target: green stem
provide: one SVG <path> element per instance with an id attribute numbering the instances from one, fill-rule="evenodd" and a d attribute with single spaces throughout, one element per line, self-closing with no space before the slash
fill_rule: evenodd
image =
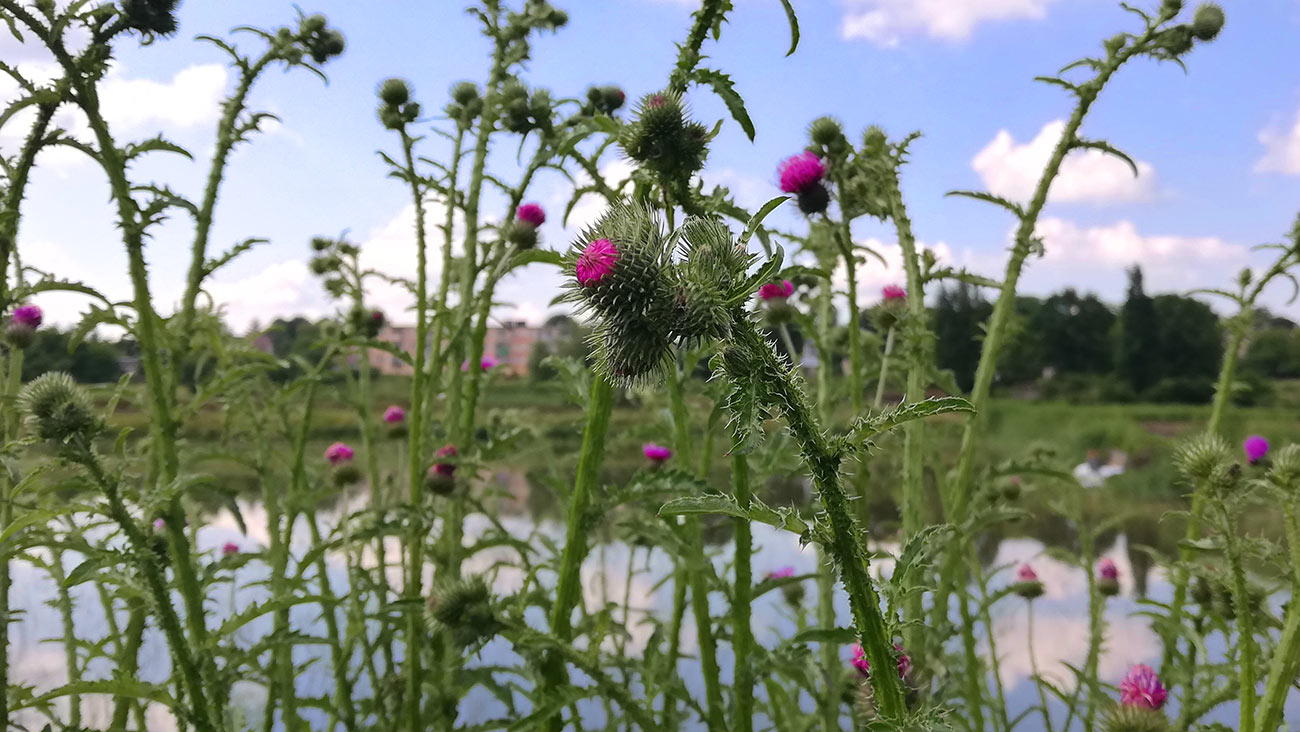
<path id="1" fill-rule="evenodd" d="M 752 542 L 750 521 L 746 518 L 735 518 L 735 579 L 733 593 L 733 622 L 735 714 L 733 720 L 734 728 L 740 732 L 750 732 L 753 728 L 753 688 L 755 676 L 750 657 L 754 642 L 751 624 L 751 608 L 753 588 L 752 567 Z M 733 477 L 733 490 L 738 505 L 744 510 L 748 509 L 752 500 L 749 465 L 746 456 L 735 450 L 732 457 Z"/>
<path id="2" fill-rule="evenodd" d="M 870 663 L 877 669 L 895 668 L 896 663 L 890 629 L 881 611 L 879 598 L 869 573 L 869 561 L 860 541 L 861 532 L 850 511 L 848 498 L 839 482 L 840 455 L 835 452 L 814 416 L 805 394 L 796 385 L 795 377 L 780 361 L 771 347 L 747 318 L 741 314 L 734 322 L 732 348 L 742 348 L 760 364 L 761 372 L 757 375 L 770 393 L 769 405 L 782 412 L 811 474 L 821 503 L 829 519 L 831 533 L 827 547 L 835 561 L 848 594 L 856 628 Z M 899 721 L 905 714 L 903 691 L 898 675 L 890 673 L 871 674 L 874 697 L 883 719 Z"/>
<path id="3" fill-rule="evenodd" d="M 136 603 L 129 611 L 124 641 L 118 656 L 117 671 L 126 678 L 134 678 L 138 672 L 139 651 L 143 640 L 143 634 L 146 622 L 146 613 L 142 603 Z M 109 729 L 116 730 L 126 728 L 128 716 L 136 701 L 129 697 L 119 696 L 114 699 L 112 719 Z"/>
<path id="4" fill-rule="evenodd" d="M 550 620 L 551 634 L 560 644 L 568 644 L 572 639 L 571 614 L 579 598 L 581 564 L 587 553 L 586 538 L 592 494 L 596 488 L 603 459 L 613 400 L 613 385 L 604 378 L 596 377 L 593 381 L 587 407 L 587 423 L 584 431 L 580 458 L 573 493 L 569 502 L 565 542 Z M 542 671 L 544 687 L 553 693 L 568 680 L 564 656 L 553 651 L 547 656 Z M 558 732 L 565 726 L 558 712 L 546 725 L 547 729 Z"/>
<path id="5" fill-rule="evenodd" d="M 1254 631 L 1254 612 L 1250 599 L 1240 543 L 1236 536 L 1233 518 L 1222 503 L 1217 503 L 1224 530 L 1224 540 L 1232 584 L 1233 603 L 1235 607 L 1238 634 L 1240 693 L 1240 712 L 1238 732 L 1252 732 L 1254 728 L 1257 693 L 1256 681 L 1257 647 Z"/>
<path id="6" fill-rule="evenodd" d="M 63 565 L 63 550 L 56 547 L 52 551 L 52 560 L 50 564 L 51 579 L 54 581 L 57 593 L 57 604 L 61 618 L 63 635 L 62 642 L 65 658 L 65 669 L 69 683 L 82 679 L 76 651 L 78 644 L 73 616 L 74 607 L 66 582 L 66 576 Z M 69 728 L 79 728 L 81 723 L 81 698 L 79 694 L 71 694 L 69 698 Z"/>
<path id="7" fill-rule="evenodd" d="M 858 302 L 856 263 L 854 255 L 849 221 L 843 220 L 835 224 L 840 241 L 841 253 L 845 261 L 847 285 L 848 343 L 850 365 L 849 376 L 850 405 L 854 415 L 862 415 L 865 385 L 864 381 L 861 336 L 860 309 Z M 837 186 L 837 190 L 842 190 L 842 186 Z"/>
<path id="8" fill-rule="evenodd" d="M 895 344 L 895 329 L 892 325 L 887 331 L 885 344 L 882 354 L 880 370 L 877 386 L 873 403 L 873 410 L 880 410 L 883 404 L 883 399 L 891 357 Z"/>
<path id="9" fill-rule="evenodd" d="M 995 711 L 996 720 L 1000 725 L 1001 732 L 1011 732 L 1011 725 L 1009 719 L 1004 685 L 1001 678 L 1000 664 L 991 612 L 988 601 L 988 589 L 986 579 L 982 571 L 977 571 L 973 574 L 977 580 L 982 600 L 979 604 L 980 610 L 979 616 L 984 625 L 988 643 L 990 670 L 994 678 L 995 687 L 998 699 L 998 705 Z"/>
<path id="10" fill-rule="evenodd" d="M 1300 584 L 1300 527 L 1293 504 L 1289 501 L 1285 504 L 1287 523 L 1287 539 L 1292 557 L 1293 585 L 1292 599 L 1288 606 L 1284 629 L 1272 659 L 1264 692 L 1259 703 L 1255 726 L 1257 732 L 1275 732 L 1282 722 L 1284 706 L 1294 679 L 1300 671 L 1300 605 L 1295 594 Z"/>
<path id="11" fill-rule="evenodd" d="M 347 658 L 343 651 L 335 610 L 338 598 L 333 591 L 328 575 L 328 567 L 324 551 L 316 554 L 316 570 L 324 603 L 321 609 L 326 628 L 326 637 L 330 644 L 331 656 L 331 663 L 335 684 L 334 704 L 336 713 L 341 716 L 345 731 L 352 732 L 356 729 L 356 723 L 351 688 L 347 678 Z M 314 513 L 308 512 L 307 522 L 313 546 L 318 547 L 325 545 Z M 328 728 L 336 729 L 332 723 Z"/>

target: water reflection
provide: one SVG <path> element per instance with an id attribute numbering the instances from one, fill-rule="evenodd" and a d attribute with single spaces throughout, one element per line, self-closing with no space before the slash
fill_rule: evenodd
<path id="1" fill-rule="evenodd" d="M 1007 584 L 1016 564 L 1031 561 L 1047 591 L 1034 605 L 1033 647 L 1038 671 L 1066 689 L 1074 687 L 1069 665 L 1083 666 L 1087 650 L 1086 574 L 1043 553 L 1049 547 L 1074 550 L 1079 532 L 1070 522 L 1048 516 L 1024 521 L 1009 533 L 979 537 L 975 547 L 992 589 Z M 1099 669 L 1102 682 L 1115 685 L 1132 664 L 1157 662 L 1162 648 L 1146 619 L 1137 615 L 1142 597 L 1165 602 L 1172 595 L 1169 582 L 1143 547 L 1162 543 L 1163 530 L 1153 519 L 1135 517 L 1105 537 L 1098 549 L 1120 567 L 1121 594 L 1106 603 L 1107 638 Z M 634 656 L 644 649 L 654 629 L 649 617 L 665 618 L 671 613 L 672 585 L 659 583 L 672 569 L 672 559 L 660 549 L 604 540 L 595 546 L 582 569 L 583 602 L 590 613 L 628 598 L 631 605 L 625 651 Z M 20 618 L 11 634 L 12 681 L 33 686 L 36 694 L 47 692 L 66 682 L 64 651 L 56 639 L 62 636 L 61 618 L 47 603 L 55 597 L 55 586 L 44 573 L 21 561 L 15 566 L 13 599 Z M 1012 717 L 1038 702 L 1032 682 L 1027 603 L 1012 596 L 993 609 L 994 640 Z M 492 475 L 501 524 L 514 536 L 525 540 L 536 530 L 558 545 L 563 539 L 563 525 L 545 516 L 554 514 L 553 494 L 537 481 L 508 470 Z M 198 532 L 199 548 L 215 559 L 225 541 L 233 541 L 246 553 L 260 552 L 267 544 L 265 511 L 255 502 L 239 504 L 250 534 L 243 535 L 233 514 L 222 511 Z M 789 565 L 801 574 L 816 571 L 818 560 L 811 548 L 800 548 L 798 536 L 755 524 L 754 576 Z M 207 600 L 213 623 L 266 598 L 267 569 L 263 562 L 251 562 L 237 572 L 235 585 L 218 588 Z M 797 632 L 800 622 L 777 591 L 759 598 L 753 612 L 756 638 L 771 646 Z M 508 594 L 522 587 L 524 571 L 511 565 L 515 549 L 501 545 L 475 555 L 466 565 L 467 573 L 493 572 L 495 591 Z M 102 639 L 109 631 L 92 583 L 72 587 L 77 635 L 84 639 Z M 144 637 L 140 679 L 159 682 L 168 676 L 168 657 L 159 632 L 151 628 Z M 461 722 L 469 724 L 501 717 L 506 707 L 480 687 L 461 702 Z M 691 692 L 703 697 L 703 681 L 695 655 L 697 648 L 690 612 L 683 627 L 681 672 Z M 255 684 L 242 684 L 233 697 L 249 727 L 258 726 L 266 692 Z M 296 681 L 302 695 L 325 695 L 333 688 L 327 661 L 309 665 Z M 522 661 L 503 639 L 491 641 L 472 663 L 476 665 L 514 664 Z M 721 521 L 710 553 L 717 572 L 724 577 L 730 568 L 729 522 Z M 290 610 L 291 625 L 310 634 L 325 634 L 318 607 L 302 605 Z M 318 515 L 327 530 L 350 512 L 366 505 L 367 496 L 354 493 Z M 781 480 L 768 487 L 773 503 L 800 504 L 807 496 L 805 484 Z M 108 697 L 83 696 L 83 720 L 90 725 L 106 725 L 111 711 Z M 272 620 L 268 614 L 242 628 L 235 642 L 248 648 L 270 631 Z M 326 564 L 330 583 L 339 594 L 347 592 L 348 574 L 344 557 L 328 556 Z M 175 723 L 163 709 L 151 707 L 146 722 L 149 730 L 175 730 Z M 484 516 L 471 516 L 465 531 L 470 541 L 492 527 Z M 47 720 L 26 709 L 10 721 L 38 729 Z M 587 724 L 598 725 L 605 711 L 597 701 L 581 708 Z M 725 684 L 733 673 L 729 647 L 724 643 L 718 653 Z M 298 646 L 293 653 L 300 664 L 322 653 L 319 646 Z M 307 550 L 309 531 L 300 526 L 292 551 L 299 557 Z M 846 595 L 836 592 L 837 614 L 842 625 L 850 622 Z M 84 678 L 108 678 L 110 668 L 98 661 L 85 670 Z M 1236 712 L 1224 705 L 1212 718 L 1230 723 Z M 68 572 L 82 560 L 70 551 L 62 560 Z M 711 597 L 715 617 L 726 611 L 722 596 Z M 401 570 L 389 567 L 390 583 L 401 586 Z M 307 718 L 314 728 L 322 729 L 327 720 L 321 715 Z M 1017 729 L 1034 731 L 1039 720 L 1031 717 Z M 388 546 L 389 561 L 399 553 L 395 538 Z M 874 568 L 887 576 L 893 567 L 880 561 Z M 371 692 L 363 680 L 355 690 L 362 697 Z M 617 651 L 619 642 L 607 638 L 605 651 Z M 981 627 L 981 651 L 988 657 L 988 644 Z M 362 558 L 373 568 L 377 560 L 372 551 Z M 896 545 L 881 539 L 879 549 L 896 550 Z M 66 698 L 54 706 L 66 716 Z M 1222 647 L 1210 647 L 1210 654 L 1222 654 Z"/>

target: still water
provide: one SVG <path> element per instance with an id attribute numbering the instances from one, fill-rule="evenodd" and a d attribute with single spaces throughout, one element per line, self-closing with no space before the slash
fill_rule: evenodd
<path id="1" fill-rule="evenodd" d="M 978 551 L 992 589 L 1008 583 L 1017 564 L 1030 561 L 1047 590 L 1035 603 L 1031 661 L 1027 603 L 1012 596 L 994 606 L 994 636 L 1011 717 L 1037 703 L 1037 693 L 1030 679 L 1034 660 L 1040 673 L 1069 688 L 1073 677 L 1066 665 L 1082 666 L 1087 650 L 1086 576 L 1081 570 L 1043 555 L 1044 547 L 1070 544 L 1069 526 L 1050 524 L 1024 527 L 1027 535 L 983 540 Z M 1115 533 L 1099 550 L 1119 566 L 1122 592 L 1108 602 L 1105 615 L 1108 633 L 1100 663 L 1101 681 L 1115 685 L 1135 663 L 1158 664 L 1162 646 L 1139 612 L 1142 597 L 1166 602 L 1172 594 L 1167 578 L 1124 533 Z M 671 558 L 659 551 L 613 542 L 594 546 L 583 568 L 584 599 L 590 609 L 631 597 L 633 634 L 628 646 L 632 655 L 647 642 L 652 627 L 636 621 L 650 613 L 666 618 L 671 612 L 671 583 L 654 587 L 671 569 Z M 51 605 L 56 587 L 45 573 L 21 561 L 14 568 L 13 604 L 21 619 L 11 630 L 11 683 L 33 684 L 38 695 L 66 683 L 61 618 Z M 198 532 L 199 547 L 214 559 L 228 540 L 249 554 L 266 547 L 266 515 L 257 503 L 240 504 L 250 533 L 242 535 L 232 514 L 220 513 Z M 817 560 L 812 548 L 801 548 L 797 536 L 755 523 L 754 577 L 790 565 L 800 574 L 815 571 Z M 235 586 L 216 590 L 208 599 L 211 624 L 266 598 L 267 569 L 261 562 L 251 562 L 237 573 Z M 769 592 L 757 601 L 752 617 L 758 642 L 772 645 L 798 631 L 796 617 L 779 592 Z M 72 588 L 76 633 L 82 640 L 105 637 L 108 626 L 91 582 Z M 151 681 L 167 679 L 169 660 L 159 630 L 148 629 L 141 654 L 141 679 Z M 506 708 L 481 687 L 461 701 L 460 722 L 466 724 L 501 718 Z M 704 694 L 690 612 L 682 636 L 684 658 L 680 668 L 688 686 L 700 699 Z M 250 728 L 259 728 L 266 691 L 256 684 L 238 686 L 232 697 Z M 500 521 L 520 539 L 537 530 L 562 543 L 563 527 L 551 520 L 506 514 Z M 296 681 L 301 695 L 327 695 L 333 687 L 327 660 L 307 666 Z M 103 728 L 110 716 L 110 699 L 99 695 L 82 698 L 83 723 Z M 521 661 L 503 639 L 491 641 L 473 662 L 481 664 L 513 664 Z M 317 607 L 296 605 L 290 613 L 293 627 L 324 635 Z M 271 616 L 265 615 L 239 630 L 237 641 L 247 647 L 270 631 Z M 483 551 L 465 566 L 468 573 L 486 571 L 494 562 L 512 558 L 509 549 Z M 493 588 L 502 594 L 517 590 L 523 580 L 521 572 L 508 567 L 498 569 Z M 177 728 L 169 713 L 155 705 L 148 711 L 148 730 L 162 732 Z M 341 557 L 330 557 L 330 582 L 339 594 L 347 588 L 347 569 Z M 586 727 L 603 727 L 604 708 L 592 700 L 582 710 Z M 718 573 L 729 571 L 731 548 L 726 543 L 711 550 Z M 10 722 L 38 729 L 49 720 L 27 709 Z M 733 663 L 727 643 L 718 648 L 724 683 L 730 680 Z M 1209 719 L 1232 723 L 1236 715 L 1235 705 L 1223 705 Z M 309 645 L 295 650 L 297 664 L 327 652 Z M 106 678 L 110 671 L 106 662 L 87 667 L 83 678 Z M 849 622 L 847 598 L 840 591 L 835 599 L 841 625 Z M 358 503 L 318 514 L 326 524 L 362 504 Z M 469 518 L 466 533 L 469 538 L 488 527 L 482 516 Z M 1043 730 L 1041 719 L 1033 714 L 1016 728 L 1028 732 Z M 301 543 L 292 549 L 299 557 L 308 549 L 306 527 L 294 533 Z M 1287 709 L 1288 719 L 1300 718 L 1300 698 L 1293 694 Z M 80 563 L 81 557 L 70 553 L 63 558 L 67 572 Z M 876 562 L 872 568 L 886 576 L 892 570 L 888 562 Z M 721 598 L 715 597 L 714 616 L 726 612 Z M 316 730 L 325 727 L 325 718 L 308 718 Z M 370 693 L 364 681 L 355 689 L 358 696 Z M 881 541 L 878 549 L 897 550 L 897 546 Z M 400 572 L 393 569 L 391 580 L 400 586 Z M 66 719 L 66 699 L 56 707 Z M 847 664 L 850 651 L 843 647 L 840 655 Z M 633 568 L 630 588 L 627 582 L 629 560 Z M 771 728 L 764 718 L 758 728 Z M 808 596 L 816 594 L 809 581 Z M 980 639 L 987 657 L 987 641 Z"/>

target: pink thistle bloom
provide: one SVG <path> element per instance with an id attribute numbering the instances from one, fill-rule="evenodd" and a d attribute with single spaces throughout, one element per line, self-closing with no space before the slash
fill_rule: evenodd
<path id="1" fill-rule="evenodd" d="M 850 664 L 864 677 L 868 677 L 870 673 L 870 665 L 864 649 L 860 643 L 854 643 L 852 647 L 853 657 Z M 911 659 L 904 651 L 901 645 L 894 643 L 894 649 L 898 653 L 897 666 L 899 677 L 903 678 L 910 672 L 912 665 Z"/>
<path id="2" fill-rule="evenodd" d="M 651 463 L 658 465 L 668 460 L 672 456 L 672 452 L 669 448 L 652 443 L 648 443 L 643 446 L 643 454 Z"/>
<path id="3" fill-rule="evenodd" d="M 450 476 L 454 474 L 457 466 L 451 463 L 446 463 L 438 462 L 433 465 L 433 470 L 439 475 L 446 476 Z M 435 458 L 456 458 L 459 454 L 458 450 L 454 445 L 448 444 L 436 451 Z"/>
<path id="4" fill-rule="evenodd" d="M 38 328 L 41 324 L 43 320 L 43 311 L 38 305 L 27 304 L 15 308 L 12 314 L 12 321 L 19 325 L 34 329 Z"/>
<path id="5" fill-rule="evenodd" d="M 499 365 L 498 360 L 490 356 L 486 356 L 481 359 L 480 365 L 481 369 L 485 371 L 490 370 Z"/>
<path id="6" fill-rule="evenodd" d="M 325 452 L 325 457 L 331 465 L 335 465 L 352 460 L 354 456 L 354 450 L 349 446 L 341 442 L 336 442 L 329 446 Z"/>
<path id="7" fill-rule="evenodd" d="M 153 523 L 155 530 L 160 531 L 164 530 L 167 522 L 162 518 L 157 518 Z"/>
<path id="8" fill-rule="evenodd" d="M 545 212 L 539 204 L 533 203 L 526 203 L 519 206 L 516 211 L 516 219 L 533 227 L 540 227 L 546 220 Z"/>
<path id="9" fill-rule="evenodd" d="M 790 157 L 783 161 L 778 168 L 780 189 L 786 193 L 798 194 L 806 191 L 821 183 L 825 173 L 825 166 L 817 155 L 808 150 Z"/>
<path id="10" fill-rule="evenodd" d="M 1251 435 L 1243 443 L 1243 449 L 1250 463 L 1254 464 L 1264 457 L 1269 452 L 1269 443 L 1264 437 L 1257 435 Z"/>
<path id="11" fill-rule="evenodd" d="M 1038 577 L 1036 573 L 1028 563 L 1022 565 L 1018 568 L 1016 577 L 1019 582 L 1038 582 Z"/>
<path id="12" fill-rule="evenodd" d="M 794 577 L 796 574 L 796 569 L 792 566 L 786 566 L 772 570 L 766 574 L 766 578 L 770 580 Z"/>
<path id="13" fill-rule="evenodd" d="M 224 556 L 231 556 L 239 553 L 239 546 L 233 542 L 226 542 L 221 549 Z"/>
<path id="14" fill-rule="evenodd" d="M 902 300 L 906 298 L 906 291 L 901 286 L 895 285 L 888 285 L 882 288 L 882 297 L 885 302 L 898 300 Z"/>
<path id="15" fill-rule="evenodd" d="M 620 255 L 613 242 L 608 239 L 598 239 L 588 244 L 579 257 L 576 264 L 576 276 L 580 286 L 589 287 L 598 285 L 606 278 L 615 267 Z"/>
<path id="16" fill-rule="evenodd" d="M 1132 706 L 1158 710 L 1164 705 L 1168 694 L 1155 672 L 1150 666 L 1140 664 L 1132 667 L 1120 683 L 1121 703 L 1126 706 Z"/>
<path id="17" fill-rule="evenodd" d="M 783 300 L 788 298 L 793 295 L 794 289 L 793 284 L 788 280 L 784 280 L 780 283 L 770 283 L 762 285 L 758 291 L 758 295 L 761 300 L 766 301 L 777 299 Z"/>
<path id="18" fill-rule="evenodd" d="M 401 406 L 393 405 L 387 408 L 383 415 L 384 422 L 391 424 L 399 423 L 405 420 L 406 415 L 405 411 Z"/>
<path id="19" fill-rule="evenodd" d="M 1109 558 L 1103 558 L 1098 564 L 1097 569 L 1097 573 L 1100 578 L 1113 581 L 1118 579 L 1119 571 L 1114 561 Z"/>

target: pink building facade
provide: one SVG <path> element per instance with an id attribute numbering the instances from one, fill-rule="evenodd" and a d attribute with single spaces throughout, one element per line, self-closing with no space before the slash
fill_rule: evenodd
<path id="1" fill-rule="evenodd" d="M 506 322 L 498 327 L 490 327 L 486 334 L 484 344 L 484 357 L 495 359 L 501 372 L 510 376 L 523 377 L 529 374 L 529 360 L 535 346 L 542 338 L 542 329 L 529 326 L 522 321 Z M 382 374 L 411 376 L 413 372 L 411 365 L 392 354 L 372 348 L 369 356 L 372 368 Z M 413 353 L 416 346 L 416 334 L 414 326 L 398 326 L 386 325 L 376 338 L 393 344 L 406 353 Z"/>

